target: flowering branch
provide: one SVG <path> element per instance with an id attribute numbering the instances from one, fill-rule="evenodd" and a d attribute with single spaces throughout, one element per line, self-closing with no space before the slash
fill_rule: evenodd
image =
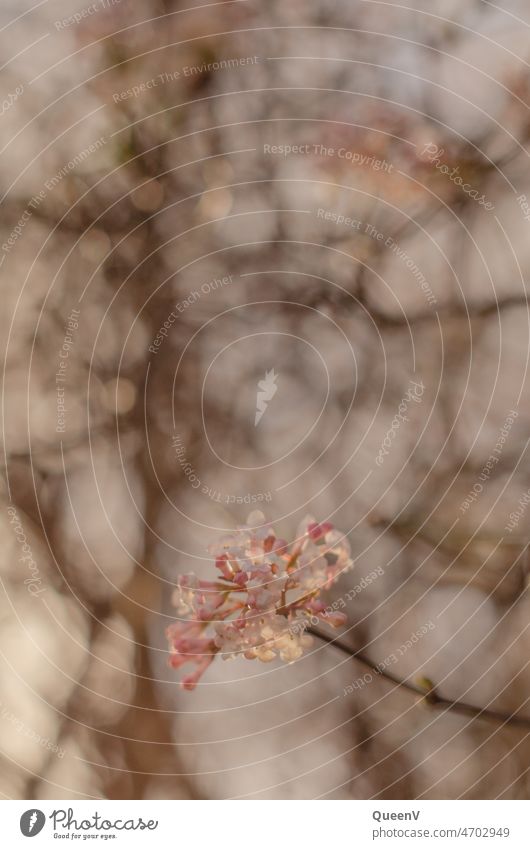
<path id="1" fill-rule="evenodd" d="M 308 629 L 309 633 L 346 654 L 380 677 L 399 687 L 423 698 L 424 702 L 432 707 L 449 710 L 472 717 L 488 720 L 501 725 L 508 725 L 530 729 L 530 718 L 514 714 L 509 714 L 498 711 L 478 707 L 465 702 L 447 699 L 439 695 L 432 682 L 426 678 L 421 678 L 418 684 L 410 683 L 401 679 L 378 666 L 361 651 L 352 648 L 339 638 L 328 635 L 312 624 Z"/>
<path id="2" fill-rule="evenodd" d="M 303 521 L 292 546 L 278 537 L 261 512 L 255 511 L 244 525 L 209 548 L 220 577 L 213 581 L 199 580 L 195 574 L 181 575 L 172 601 L 183 619 L 171 624 L 166 632 L 170 648 L 169 665 L 177 669 L 187 664 L 195 665 L 195 670 L 180 682 L 184 689 L 192 690 L 218 654 L 225 659 L 241 656 L 249 660 L 272 661 L 278 656 L 287 663 L 295 661 L 312 645 L 312 638 L 307 632 L 309 623 L 317 621 L 337 628 L 346 622 L 346 615 L 328 607 L 320 597 L 322 591 L 330 587 L 342 573 L 352 567 L 349 543 L 329 522 L 318 524 L 309 516 Z"/>
<path id="3" fill-rule="evenodd" d="M 278 657 L 286 663 L 295 662 L 311 645 L 315 637 L 335 647 L 393 685 L 419 696 L 429 706 L 491 721 L 500 725 L 510 725 L 530 729 L 530 719 L 516 714 L 508 714 L 441 697 L 430 679 L 422 678 L 415 684 L 404 681 L 374 662 L 361 651 L 353 649 L 340 638 L 331 636 L 320 629 L 319 623 L 336 628 L 346 623 L 346 614 L 335 611 L 336 604 L 327 607 L 320 595 L 353 565 L 349 544 L 345 537 L 328 522 L 318 524 L 309 516 L 301 523 L 292 546 L 278 537 L 261 512 L 256 511 L 249 516 L 246 524 L 209 547 L 219 574 L 216 581 L 199 580 L 195 574 L 181 575 L 172 601 L 183 618 L 170 625 L 166 632 L 170 649 L 169 665 L 177 670 L 190 663 L 196 668 L 180 682 L 184 689 L 193 690 L 204 673 L 218 655 L 226 659 L 242 656 L 247 659 L 269 662 Z"/>

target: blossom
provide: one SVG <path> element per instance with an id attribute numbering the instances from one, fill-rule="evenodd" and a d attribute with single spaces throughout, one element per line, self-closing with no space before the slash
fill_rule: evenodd
<path id="1" fill-rule="evenodd" d="M 195 669 L 180 682 L 185 689 L 192 690 L 216 656 L 226 659 L 237 657 L 268 662 L 278 658 L 287 663 L 296 661 L 313 642 L 307 627 L 316 620 L 337 628 L 345 623 L 346 615 L 327 607 L 320 594 L 353 566 L 348 539 L 329 522 L 317 523 L 310 515 L 304 519 L 292 544 L 279 537 L 260 511 L 255 511 L 247 518 L 247 524 L 222 537 L 207 549 L 214 558 L 218 574 L 214 581 L 201 580 L 193 573 L 179 576 L 172 601 L 182 619 L 170 625 L 166 632 L 170 649 L 169 665 L 177 670 L 189 663 Z"/>

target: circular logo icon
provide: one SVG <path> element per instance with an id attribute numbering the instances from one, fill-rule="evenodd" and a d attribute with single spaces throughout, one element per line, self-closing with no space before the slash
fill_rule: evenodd
<path id="1" fill-rule="evenodd" d="M 20 817 L 20 829 L 23 835 L 27 837 L 32 837 L 38 834 L 43 828 L 46 821 L 46 817 L 44 813 L 37 809 L 29 809 Z"/>

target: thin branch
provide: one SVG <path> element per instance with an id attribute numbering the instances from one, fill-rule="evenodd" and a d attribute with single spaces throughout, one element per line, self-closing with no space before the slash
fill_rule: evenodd
<path id="1" fill-rule="evenodd" d="M 425 703 L 434 708 L 449 710 L 479 719 L 484 719 L 502 725 L 514 726 L 530 730 L 530 717 L 526 717 L 515 714 L 509 714 L 475 706 L 465 702 L 449 700 L 440 696 L 434 687 L 428 688 L 410 683 L 399 678 L 387 670 L 382 670 L 369 658 L 361 651 L 352 648 L 338 638 L 328 635 L 316 627 L 311 626 L 307 630 L 311 634 L 353 658 L 379 677 L 424 699 Z"/>

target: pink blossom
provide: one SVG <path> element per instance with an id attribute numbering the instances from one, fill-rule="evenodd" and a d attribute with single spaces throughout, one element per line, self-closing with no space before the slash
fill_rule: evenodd
<path id="1" fill-rule="evenodd" d="M 209 547 L 219 574 L 218 580 L 209 581 L 199 580 L 193 573 L 179 576 L 172 602 L 184 618 L 169 626 L 166 632 L 170 649 L 169 665 L 176 669 L 190 663 L 195 669 L 182 679 L 181 686 L 192 691 L 217 654 L 225 659 L 236 657 L 269 662 L 278 657 L 286 663 L 294 662 L 312 645 L 312 637 L 305 632 L 314 618 L 336 629 L 346 622 L 345 614 L 330 610 L 320 597 L 323 590 L 331 586 L 343 572 L 353 567 L 348 540 L 328 522 L 316 523 L 310 515 L 301 523 L 295 542 L 291 545 L 277 537 L 273 528 L 258 510 L 249 516 L 246 524 Z"/>

